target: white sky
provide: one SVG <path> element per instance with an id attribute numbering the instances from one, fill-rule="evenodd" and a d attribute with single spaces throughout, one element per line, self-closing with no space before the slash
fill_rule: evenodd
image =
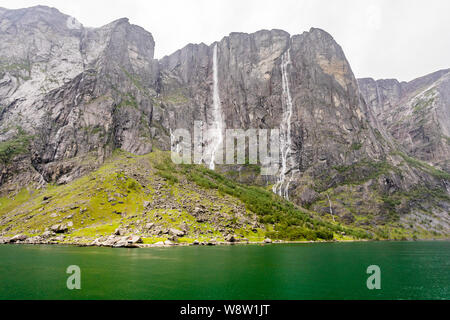
<path id="1" fill-rule="evenodd" d="M 122 17 L 128 17 L 131 23 L 139 25 L 152 33 L 156 43 L 156 59 L 171 53 L 190 43 L 211 43 L 234 31 L 245 32 L 254 32 L 261 29 L 284 29 L 292 35 L 307 31 L 311 27 L 321 28 L 329 32 L 342 47 L 357 77 L 392 78 L 408 81 L 420 76 L 445 68 L 450 68 L 450 1 L 446 0 L 36 0 L 0 0 L 0 6 L 10 9 L 33 6 L 39 4 L 55 7 L 62 12 L 75 17 L 85 26 L 98 27 Z"/>

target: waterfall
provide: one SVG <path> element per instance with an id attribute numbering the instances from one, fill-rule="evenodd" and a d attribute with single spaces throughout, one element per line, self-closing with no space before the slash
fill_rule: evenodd
<path id="1" fill-rule="evenodd" d="M 208 167 L 212 170 L 214 170 L 215 166 L 216 155 L 220 148 L 220 147 L 223 142 L 223 129 L 224 127 L 222 115 L 222 110 L 219 93 L 218 76 L 217 48 L 217 44 L 215 44 L 213 52 L 213 94 L 212 123 L 209 127 L 209 135 L 210 135 L 206 153 L 210 162 Z"/>
<path id="2" fill-rule="evenodd" d="M 288 70 L 288 66 L 291 62 L 289 48 L 281 57 L 282 87 L 282 106 L 283 110 L 282 119 L 280 126 L 280 138 L 281 160 L 281 168 L 277 183 L 273 187 L 273 192 L 289 200 L 289 186 L 292 180 L 292 176 L 287 178 L 290 168 L 288 168 L 288 159 L 291 153 L 291 122 L 292 110 L 293 108 L 289 85 Z"/>
<path id="3" fill-rule="evenodd" d="M 327 194 L 328 201 L 329 203 L 330 213 L 334 222 L 335 222 L 335 219 L 333 214 L 332 205 L 329 195 Z"/>

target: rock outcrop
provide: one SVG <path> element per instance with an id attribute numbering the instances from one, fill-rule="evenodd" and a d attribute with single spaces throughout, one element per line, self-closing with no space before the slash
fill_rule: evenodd
<path id="1" fill-rule="evenodd" d="M 450 173 L 450 69 L 445 69 L 414 80 L 410 82 L 399 82 L 395 79 L 381 80 L 376 81 L 370 78 L 359 79 L 361 91 L 370 107 L 387 131 L 408 155 L 424 161 L 444 170 Z"/>
<path id="2" fill-rule="evenodd" d="M 102 163 L 116 147 L 138 154 L 145 154 L 152 150 L 150 123 L 152 116 L 152 97 L 156 95 L 156 88 L 158 77 L 158 62 L 153 58 L 154 42 L 152 35 L 140 27 L 132 25 L 125 19 L 120 19 L 98 29 L 93 29 L 71 24 L 72 19 L 53 8 L 39 6 L 26 9 L 6 10 L 0 14 L 0 103 L 2 107 L 0 115 L 1 140 L 21 141 L 30 136 L 34 136 L 33 143 L 22 152 L 30 154 L 24 161 L 22 175 L 29 171 L 35 172 L 46 182 L 54 181 L 64 183 L 92 169 L 81 164 L 88 155 L 92 155 Z M 1 179 L 4 184 L 10 178 L 9 171 L 18 171 L 10 167 L 11 157 L 17 155 L 4 153 L 2 157 L 4 168 Z"/>

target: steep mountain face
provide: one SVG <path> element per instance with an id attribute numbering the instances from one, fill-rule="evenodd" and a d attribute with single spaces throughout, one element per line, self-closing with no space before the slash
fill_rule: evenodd
<path id="1" fill-rule="evenodd" d="M 31 175 L 37 175 L 47 182 L 53 181 L 64 182 L 85 172 L 80 161 L 70 161 L 75 157 L 83 157 L 91 153 L 101 162 L 117 147 L 138 154 L 148 153 L 152 150 L 149 125 L 152 114 L 152 96 L 155 92 L 159 63 L 153 59 L 154 43 L 152 35 L 139 27 L 130 25 L 127 19 L 122 19 L 98 29 L 88 29 L 76 24 L 72 25 L 71 18 L 54 9 L 39 6 L 28 9 L 6 10 L 1 15 L 0 74 L 1 140 L 22 140 L 25 133 L 36 136 L 29 157 L 25 157 Z M 3 165 L 9 167 L 13 153 L 5 155 Z M 5 169 L 2 175 L 3 184 L 10 178 L 9 170 Z"/>
<path id="2" fill-rule="evenodd" d="M 450 69 L 436 72 L 409 82 L 399 82 L 393 79 L 387 80 L 359 79 L 361 91 L 369 105 L 376 114 L 378 119 L 397 142 L 409 155 L 439 167 L 450 173 L 450 97 Z"/>
<path id="3" fill-rule="evenodd" d="M 252 128 L 279 129 L 287 128 L 286 121 L 287 105 L 291 104 L 289 123 L 290 146 L 286 156 L 286 175 L 293 175 L 295 180 L 308 169 L 320 171 L 338 164 L 351 164 L 366 156 L 377 159 L 384 155 L 383 147 L 367 124 L 366 112 L 360 100 L 357 82 L 341 49 L 329 34 L 318 28 L 292 37 L 282 30 L 260 31 L 253 34 L 233 33 L 208 47 L 204 44 L 188 46 L 161 60 L 161 96 L 166 100 L 163 127 L 192 129 L 195 121 L 211 122 L 209 109 L 212 104 L 212 73 L 213 50 L 217 45 L 219 72 L 218 81 L 225 128 Z M 283 88 L 283 76 L 289 86 Z M 291 193 L 295 188 L 295 182 L 289 189 Z M 286 190 L 287 182 L 279 187 Z M 177 114 L 177 110 L 188 110 Z"/>
<path id="4" fill-rule="evenodd" d="M 233 180 L 263 186 L 325 220 L 365 229 L 382 238 L 423 236 L 423 231 L 444 235 L 450 231 L 449 208 L 449 174 L 413 157 L 441 165 L 445 169 L 447 149 L 438 150 L 434 141 L 427 147 L 429 131 L 439 123 L 440 143 L 448 142 L 448 119 L 441 115 L 448 107 L 447 72 L 406 84 L 393 81 L 356 80 L 341 48 L 328 33 L 317 28 L 293 37 L 283 30 L 263 30 L 252 34 L 234 33 L 211 45 L 191 44 L 158 61 L 153 58 L 154 42 L 150 33 L 122 18 L 100 28 L 86 28 L 55 9 L 39 6 L 27 9 L 0 11 L 0 130 L 1 190 L 6 193 L 28 186 L 43 188 L 49 183 L 66 184 L 96 169 L 117 149 L 140 155 L 147 154 L 155 149 L 170 150 L 172 130 L 183 128 L 192 133 L 196 120 L 204 123 L 204 149 L 217 159 L 217 137 L 221 137 L 226 129 L 280 129 L 280 167 L 276 175 L 261 177 L 259 166 L 237 165 L 218 165 L 215 169 Z M 189 177 L 200 186 L 226 190 L 235 196 L 243 196 L 207 179 L 218 178 L 211 173 L 199 178 L 189 172 Z M 423 118 L 393 110 L 407 97 Z M 421 144 L 397 146 L 413 130 L 417 130 L 413 139 L 421 139 Z M 275 223 L 276 217 L 260 218 L 267 223 Z M 424 157 L 433 148 L 433 162 Z M 10 214 L 17 215 L 24 213 L 18 210 Z M 13 217 L 3 219 L 11 223 Z M 209 136 L 206 129 L 213 129 Z"/>
<path id="5" fill-rule="evenodd" d="M 312 29 L 304 34 L 292 36 L 281 30 L 260 31 L 253 34 L 233 33 L 208 47 L 204 44 L 190 45 L 161 60 L 161 85 L 160 90 L 162 127 L 192 129 L 195 121 L 200 120 L 207 124 L 214 123 L 212 115 L 214 79 L 214 50 L 217 54 L 219 95 L 223 116 L 223 127 L 244 129 L 255 128 L 273 129 L 278 127 L 281 132 L 281 166 L 278 174 L 258 182 L 273 184 L 273 191 L 300 205 L 308 207 L 324 215 L 334 215 L 348 223 L 383 224 L 395 218 L 397 211 L 404 213 L 416 212 L 417 204 L 412 203 L 418 184 L 429 190 L 439 189 L 446 193 L 445 184 L 447 180 L 434 176 L 408 161 L 397 150 L 391 137 L 366 103 L 360 93 L 358 84 L 340 47 L 329 34 L 319 29 Z M 428 210 L 437 206 L 436 213 L 446 218 L 447 207 L 442 208 L 427 191 L 422 193 Z M 216 170 L 229 170 L 226 165 Z M 407 197 L 398 195 L 407 192 Z M 239 171 L 243 168 L 231 167 Z"/>

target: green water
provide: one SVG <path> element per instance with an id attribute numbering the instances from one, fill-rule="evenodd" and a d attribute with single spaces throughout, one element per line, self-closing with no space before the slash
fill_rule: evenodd
<path id="1" fill-rule="evenodd" d="M 267 245 L 126 249 L 87 247 L 0 245 L 0 299 L 450 299 L 450 241 L 429 242 L 388 242 Z M 65 272 L 68 265 L 78 265 L 81 269 L 81 290 L 67 290 L 66 281 L 69 276 Z M 367 277 L 366 270 L 369 265 L 378 265 L 381 269 L 381 290 L 368 290 L 366 284 Z"/>

